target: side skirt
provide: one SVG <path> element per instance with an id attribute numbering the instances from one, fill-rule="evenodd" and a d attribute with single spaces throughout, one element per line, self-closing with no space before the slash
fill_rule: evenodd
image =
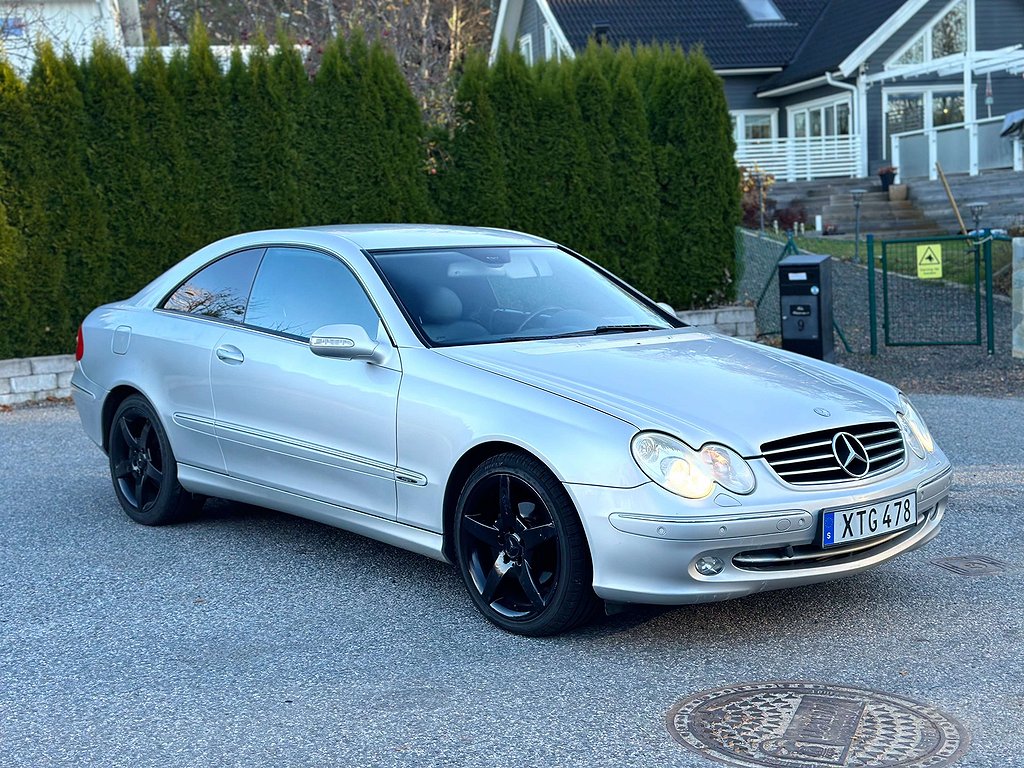
<path id="1" fill-rule="evenodd" d="M 345 507 L 274 489 L 189 465 L 178 463 L 178 478 L 182 486 L 192 492 L 268 508 L 306 518 L 355 533 L 444 562 L 449 562 L 443 553 L 443 537 L 439 534 L 352 510 Z"/>

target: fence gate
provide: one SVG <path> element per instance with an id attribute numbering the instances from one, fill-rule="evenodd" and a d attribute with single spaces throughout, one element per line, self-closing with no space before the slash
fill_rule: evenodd
<path id="1" fill-rule="evenodd" d="M 992 286 L 992 237 L 944 236 L 921 239 L 875 240 L 870 234 L 867 238 L 871 345 L 871 354 L 877 354 L 876 257 L 880 265 L 884 343 L 888 346 L 980 345 L 986 337 L 990 355 L 994 352 Z M 983 317 L 987 332 L 982 332 Z"/>

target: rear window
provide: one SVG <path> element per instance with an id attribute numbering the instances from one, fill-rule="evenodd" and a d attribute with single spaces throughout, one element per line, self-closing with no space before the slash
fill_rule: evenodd
<path id="1" fill-rule="evenodd" d="M 264 249 L 258 248 L 233 253 L 216 261 L 195 273 L 183 282 L 164 303 L 163 309 L 241 323 L 245 315 L 248 298 Z"/>

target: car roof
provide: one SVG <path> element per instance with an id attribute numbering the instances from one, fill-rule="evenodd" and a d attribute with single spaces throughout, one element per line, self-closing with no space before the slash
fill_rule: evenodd
<path id="1" fill-rule="evenodd" d="M 419 224 L 356 224 L 352 225 L 331 225 L 303 228 L 341 236 L 363 250 L 384 250 L 388 249 L 478 246 L 511 246 L 552 245 L 552 241 L 515 231 L 490 228 Z"/>

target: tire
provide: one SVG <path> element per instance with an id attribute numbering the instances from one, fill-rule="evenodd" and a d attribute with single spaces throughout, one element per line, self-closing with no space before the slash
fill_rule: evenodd
<path id="1" fill-rule="evenodd" d="M 458 499 L 454 524 L 455 550 L 461 575 L 474 604 L 487 619 L 508 632 L 530 636 L 545 636 L 565 632 L 591 619 L 600 603 L 592 590 L 592 564 L 583 528 L 575 508 L 561 483 L 537 460 L 525 454 L 505 453 L 484 461 L 469 477 Z"/>
<path id="2" fill-rule="evenodd" d="M 120 404 L 111 423 L 108 444 L 109 465 L 115 493 L 123 509 L 131 519 L 141 524 L 155 526 L 179 522 L 202 503 L 202 497 L 197 497 L 182 488 L 177 479 L 177 464 L 165 432 L 152 406 L 141 395 L 131 395 Z"/>

